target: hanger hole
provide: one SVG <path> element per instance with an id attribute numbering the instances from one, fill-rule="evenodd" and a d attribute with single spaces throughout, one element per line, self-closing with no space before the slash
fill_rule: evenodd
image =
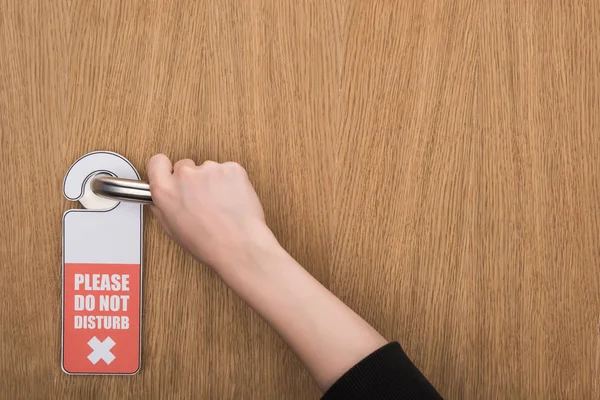
<path id="1" fill-rule="evenodd" d="M 106 172 L 96 172 L 89 175 L 86 179 L 84 186 L 84 191 L 83 196 L 78 200 L 84 208 L 91 210 L 104 210 L 111 209 L 118 205 L 119 201 L 102 197 L 97 195 L 92 191 L 91 187 L 91 183 L 93 179 L 97 176 L 114 176 L 113 174 Z"/>

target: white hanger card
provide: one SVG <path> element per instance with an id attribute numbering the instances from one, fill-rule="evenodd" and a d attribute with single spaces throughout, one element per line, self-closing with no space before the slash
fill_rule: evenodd
<path id="1" fill-rule="evenodd" d="M 98 174 L 136 180 L 140 178 L 135 168 L 127 159 L 116 153 L 99 151 L 86 154 L 74 163 L 65 176 L 63 189 L 65 197 L 72 201 L 80 201 L 87 209 L 71 209 L 65 212 L 63 218 L 63 229 L 62 352 L 62 369 L 69 374 L 136 374 L 141 366 L 141 323 L 143 208 L 141 204 L 122 202 L 97 196 L 90 190 L 90 180 Z"/>

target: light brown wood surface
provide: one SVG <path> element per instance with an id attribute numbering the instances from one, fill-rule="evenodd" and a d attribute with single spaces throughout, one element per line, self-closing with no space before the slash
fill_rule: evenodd
<path id="1" fill-rule="evenodd" d="M 238 161 L 246 167 L 266 210 L 268 222 L 286 249 L 318 279 L 391 340 L 397 340 L 446 399 L 598 399 L 600 389 L 600 3 L 592 1 L 443 0 L 363 1 L 38 1 L 0 0 L 0 374 L 0 399 L 208 398 L 213 399 L 314 399 L 320 396 L 309 376 L 284 343 L 213 274 L 168 240 L 150 215 L 145 217 L 145 249 L 142 371 L 134 377 L 70 377 L 60 370 L 61 214 L 73 205 L 62 198 L 61 181 L 70 164 L 87 151 L 105 149 L 124 154 L 144 173 L 147 158 L 160 151 L 175 159 Z"/>

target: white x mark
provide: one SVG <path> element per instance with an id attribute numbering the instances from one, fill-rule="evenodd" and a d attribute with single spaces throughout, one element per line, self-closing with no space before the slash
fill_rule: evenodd
<path id="1" fill-rule="evenodd" d="M 115 344 L 112 338 L 108 337 L 101 343 L 98 338 L 94 336 L 87 344 L 94 350 L 87 357 L 92 363 L 94 366 L 101 358 L 107 363 L 105 364 L 110 364 L 116 357 L 109 351 Z"/>

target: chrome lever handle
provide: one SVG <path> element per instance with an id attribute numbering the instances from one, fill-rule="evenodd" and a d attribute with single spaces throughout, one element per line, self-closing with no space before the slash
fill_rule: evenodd
<path id="1" fill-rule="evenodd" d="M 102 176 L 96 176 L 91 183 L 91 188 L 94 193 L 100 196 L 118 200 L 147 204 L 152 204 L 152 197 L 149 183 L 142 181 Z"/>

